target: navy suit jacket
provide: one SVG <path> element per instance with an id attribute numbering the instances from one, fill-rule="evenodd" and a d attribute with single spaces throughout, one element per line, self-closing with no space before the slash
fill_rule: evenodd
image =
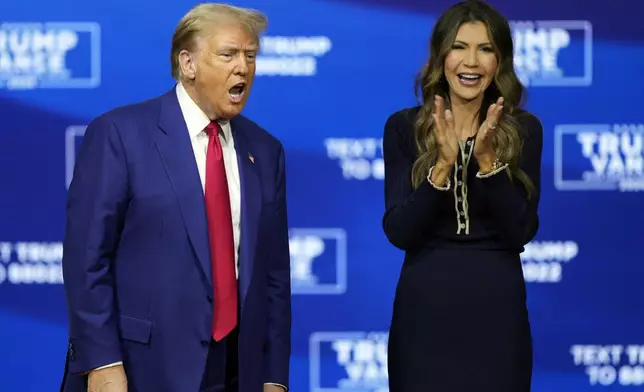
<path id="1" fill-rule="evenodd" d="M 115 109 L 93 120 L 88 126 L 78 155 L 68 195 L 66 231 L 64 242 L 63 272 L 70 317 L 70 335 L 63 392 L 83 392 L 87 372 L 102 365 L 123 361 L 131 392 L 198 392 L 206 363 L 213 313 L 210 252 L 203 191 L 188 132 L 174 89 L 160 97 Z M 280 142 L 253 122 L 240 115 L 231 120 L 241 179 L 241 233 L 239 263 L 239 392 L 260 392 L 267 381 L 288 386 L 290 349 L 291 303 L 284 151 Z"/>

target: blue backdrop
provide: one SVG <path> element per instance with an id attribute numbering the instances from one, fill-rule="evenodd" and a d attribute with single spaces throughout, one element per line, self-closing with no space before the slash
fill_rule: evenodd
<path id="1" fill-rule="evenodd" d="M 386 342 L 393 295 L 403 255 L 387 243 L 380 226 L 384 206 L 381 137 L 388 114 L 415 103 L 412 80 L 426 58 L 428 38 L 437 16 L 453 2 L 442 0 L 246 0 L 234 4 L 259 8 L 267 13 L 270 23 L 259 62 L 257 79 L 246 113 L 281 139 L 286 147 L 294 298 L 292 381 L 293 392 L 386 392 Z M 644 342 L 642 229 L 644 177 L 644 115 L 641 109 L 644 32 L 639 1 L 590 2 L 583 0 L 498 0 L 493 2 L 513 23 L 517 52 L 515 64 L 529 91 L 528 108 L 540 117 L 544 126 L 543 185 L 540 232 L 523 254 L 535 348 L 534 390 L 548 392 L 623 391 L 644 389 Z M 171 36 L 177 21 L 195 2 L 186 0 L 167 2 L 113 0 L 97 2 L 74 0 L 0 1 L 0 392 L 56 391 L 63 372 L 67 337 L 67 322 L 60 267 L 66 191 L 76 151 L 88 120 L 111 108 L 161 94 L 172 87 L 168 62 Z M 475 356 L 485 362 L 486 352 L 463 352 L 462 356 Z"/>

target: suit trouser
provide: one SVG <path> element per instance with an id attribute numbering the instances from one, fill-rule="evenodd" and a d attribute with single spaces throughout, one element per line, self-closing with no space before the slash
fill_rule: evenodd
<path id="1" fill-rule="evenodd" d="M 235 328 L 231 333 L 219 342 L 212 340 L 210 345 L 205 369 L 200 389 L 200 392 L 238 392 L 238 328 Z"/>

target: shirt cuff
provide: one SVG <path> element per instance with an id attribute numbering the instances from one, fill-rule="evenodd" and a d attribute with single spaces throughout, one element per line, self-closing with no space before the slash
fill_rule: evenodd
<path id="1" fill-rule="evenodd" d="M 505 170 L 508 166 L 508 164 L 503 164 L 505 165 L 501 166 L 494 170 L 488 173 L 482 174 L 484 173 L 478 172 L 477 171 L 476 177 L 479 178 L 487 178 L 499 173 Z"/>
<path id="2" fill-rule="evenodd" d="M 285 392 L 288 391 L 288 388 L 285 386 L 281 384 L 269 382 L 265 382 L 267 383 L 264 383 L 264 385 L 275 385 L 280 387 L 284 389 Z"/>
<path id="3" fill-rule="evenodd" d="M 435 189 L 443 191 L 447 191 L 451 188 L 451 184 L 449 176 L 446 178 L 446 182 L 443 187 L 438 186 L 431 180 L 431 176 L 434 168 L 436 167 L 434 166 L 433 166 L 429 169 L 429 173 L 427 177 L 428 182 L 432 185 Z"/>
<path id="4" fill-rule="evenodd" d="M 102 366 L 101 366 L 95 369 L 92 370 L 99 370 L 116 366 L 122 365 L 122 362 L 117 362 Z"/>

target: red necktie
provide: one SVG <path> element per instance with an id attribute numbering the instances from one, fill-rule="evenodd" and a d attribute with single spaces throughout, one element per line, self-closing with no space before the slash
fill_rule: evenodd
<path id="1" fill-rule="evenodd" d="M 211 122 L 205 130 L 209 137 L 206 161 L 205 202 L 208 222 L 214 292 L 213 337 L 217 342 L 224 338 L 237 324 L 237 282 L 235 268 L 234 241 L 229 193 L 221 144 L 219 137 L 221 128 L 217 122 Z"/>

